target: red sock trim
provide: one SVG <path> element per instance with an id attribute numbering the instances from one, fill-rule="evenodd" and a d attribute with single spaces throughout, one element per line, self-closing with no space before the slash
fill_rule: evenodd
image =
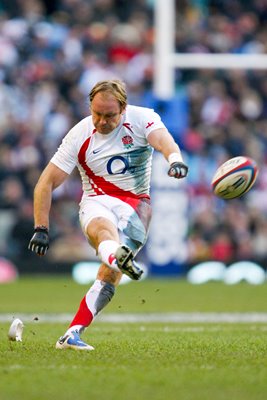
<path id="1" fill-rule="evenodd" d="M 69 326 L 70 327 L 74 326 L 75 325 L 82 325 L 86 327 L 89 326 L 93 319 L 93 315 L 87 306 L 85 297 L 84 297 L 81 302 L 78 310 L 74 318 Z"/>
<path id="2" fill-rule="evenodd" d="M 108 259 L 109 264 L 112 265 L 113 261 L 116 260 L 115 255 L 114 254 L 110 254 L 110 255 Z"/>

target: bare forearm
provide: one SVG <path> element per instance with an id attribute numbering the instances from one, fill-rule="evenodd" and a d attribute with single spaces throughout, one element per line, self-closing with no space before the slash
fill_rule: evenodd
<path id="1" fill-rule="evenodd" d="M 37 184 L 34 191 L 34 223 L 35 227 L 38 226 L 45 226 L 49 229 L 49 216 L 51 205 L 52 192 L 52 188 L 51 185 L 49 185 Z"/>
<path id="2" fill-rule="evenodd" d="M 33 201 L 34 205 L 34 234 L 32 238 L 29 243 L 29 249 L 34 252 L 39 256 L 44 256 L 49 248 L 49 216 L 52 200 L 52 193 L 54 189 L 64 182 L 64 181 L 69 175 L 52 163 L 50 162 L 44 170 L 40 177 L 36 186 L 34 190 L 34 197 Z"/>
<path id="3" fill-rule="evenodd" d="M 171 154 L 176 153 L 180 155 L 181 156 L 180 148 L 179 147 L 174 141 L 170 139 L 171 140 L 167 140 L 162 146 L 161 151 L 167 161 L 170 155 Z"/>
<path id="4" fill-rule="evenodd" d="M 51 163 L 49 163 L 41 175 L 37 184 L 34 191 L 34 221 L 35 227 L 42 225 L 49 228 L 49 215 L 51 206 L 52 198 L 52 194 L 53 190 L 63 183 L 68 176 L 69 175 Z"/>

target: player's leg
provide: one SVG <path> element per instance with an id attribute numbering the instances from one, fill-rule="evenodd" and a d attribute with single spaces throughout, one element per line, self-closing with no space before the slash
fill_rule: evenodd
<path id="1" fill-rule="evenodd" d="M 124 243 L 120 243 L 121 239 L 116 225 L 106 218 L 100 217 L 95 218 L 88 224 L 86 233 L 89 240 L 97 251 L 97 253 L 102 262 L 115 271 L 120 271 L 134 280 L 139 280 L 143 272 L 142 270 L 134 260 L 133 261 L 134 255 L 133 249 Z"/>
<path id="2" fill-rule="evenodd" d="M 82 300 L 78 310 L 65 334 L 61 337 L 59 339 L 56 344 L 56 348 L 61 349 L 72 348 L 78 350 L 93 350 L 94 348 L 81 340 L 80 336 L 85 329 L 92 323 L 94 318 L 111 300 L 115 292 L 115 288 L 119 283 L 122 273 L 111 269 L 104 264 L 101 264 L 95 281 Z"/>
<path id="3" fill-rule="evenodd" d="M 82 300 L 78 310 L 65 334 L 56 342 L 56 348 L 61 349 L 72 348 L 78 350 L 93 350 L 93 347 L 81 340 L 80 336 L 85 329 L 92 323 L 94 318 L 111 300 L 115 292 L 115 288 L 119 283 L 122 273 L 118 267 L 115 254 L 120 245 L 120 240 L 118 232 L 113 222 L 105 218 L 99 217 L 93 219 L 88 225 L 86 232 L 89 241 L 94 246 L 103 262 L 100 267 L 95 281 Z"/>
<path id="4" fill-rule="evenodd" d="M 95 249 L 101 261 L 108 266 L 116 271 L 120 271 L 127 275 L 132 279 L 137 280 L 141 278 L 143 271 L 133 260 L 138 248 L 145 243 L 149 223 L 151 216 L 151 207 L 146 200 L 134 199 L 130 198 L 130 204 L 115 197 L 102 195 L 92 198 L 85 198 L 80 205 L 80 220 L 83 231 L 86 236 Z M 125 236 L 130 238 L 128 243 L 124 241 Z"/>
<path id="5" fill-rule="evenodd" d="M 93 217 L 90 219 L 81 218 L 81 224 L 86 235 L 95 248 L 103 263 L 100 268 L 96 280 L 85 296 L 81 301 L 79 309 L 64 336 L 60 338 L 56 345 L 57 348 L 72 348 L 82 350 L 93 350 L 92 346 L 86 344 L 80 339 L 80 335 L 86 327 L 90 325 L 94 318 L 108 303 L 112 298 L 122 275 L 121 272 L 125 273 L 133 279 L 139 279 L 142 273 L 133 260 L 134 256 L 145 242 L 150 218 L 149 213 L 143 214 L 148 216 L 147 224 L 144 218 L 139 218 L 142 214 L 139 209 L 138 215 L 131 210 L 123 202 L 121 206 L 116 208 L 116 213 L 107 212 L 105 207 L 101 211 L 107 217 Z M 96 206 L 92 208 L 99 213 Z"/>
<path id="6" fill-rule="evenodd" d="M 101 264 L 95 281 L 82 300 L 78 310 L 65 334 L 57 340 L 56 347 L 58 349 L 72 348 L 78 350 L 93 350 L 94 348 L 81 340 L 80 336 L 83 332 L 93 321 L 97 315 L 111 300 L 115 293 L 115 287 L 119 284 L 122 274 L 120 270 L 115 270 L 119 267 L 111 267 L 105 264 Z M 128 276 L 130 270 L 132 276 L 138 267 L 132 259 L 133 257 L 133 253 L 128 246 L 120 244 L 116 242 L 117 246 L 116 254 L 124 254 L 121 250 L 122 248 L 129 249 L 132 255 L 132 257 L 128 259 L 126 267 L 126 273 Z M 109 251 L 114 251 L 114 249 L 108 244 L 106 251 L 106 257 L 111 258 L 108 255 Z M 125 265 L 125 255 L 122 265 Z M 128 257 L 129 253 L 124 252 Z M 106 242 L 104 241 L 99 244 L 103 244 Z"/>

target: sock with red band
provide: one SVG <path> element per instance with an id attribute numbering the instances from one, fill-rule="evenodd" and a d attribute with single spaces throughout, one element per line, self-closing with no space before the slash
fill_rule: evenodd
<path id="1" fill-rule="evenodd" d="M 109 266 L 112 269 L 119 272 L 120 271 L 118 267 L 117 266 L 117 262 L 115 256 L 115 254 L 120 244 L 113 240 L 104 240 L 106 241 L 101 242 L 98 248 L 98 254 L 102 262 Z"/>
<path id="2" fill-rule="evenodd" d="M 115 286 L 111 284 L 97 279 L 91 287 L 84 298 L 82 300 L 79 308 L 71 323 L 69 328 L 66 333 L 67 334 L 74 330 L 81 332 L 87 327 L 91 324 L 95 316 L 109 303 L 113 296 L 115 292 Z"/>

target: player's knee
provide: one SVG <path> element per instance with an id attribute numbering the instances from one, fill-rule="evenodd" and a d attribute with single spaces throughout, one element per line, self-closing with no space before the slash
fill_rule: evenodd
<path id="1" fill-rule="evenodd" d="M 114 234 L 118 234 L 116 229 L 110 221 L 105 218 L 101 217 L 95 217 L 89 224 L 87 228 L 87 234 L 89 239 L 95 246 L 102 242 L 104 240 L 110 240 L 114 239 Z"/>

